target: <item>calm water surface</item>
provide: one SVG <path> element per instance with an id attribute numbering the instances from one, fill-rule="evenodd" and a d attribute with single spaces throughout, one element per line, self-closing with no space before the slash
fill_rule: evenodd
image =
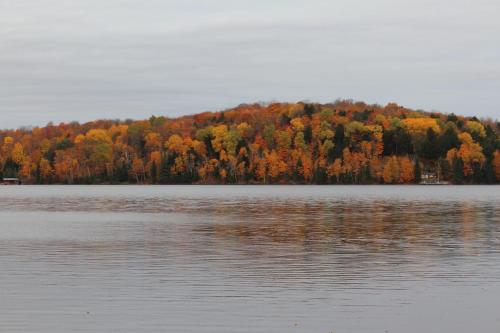
<path id="1" fill-rule="evenodd" d="M 0 332 L 267 332 L 500 332 L 500 186 L 494 186 L 224 186 L 69 186 L 7 187 L 0 187 Z"/>

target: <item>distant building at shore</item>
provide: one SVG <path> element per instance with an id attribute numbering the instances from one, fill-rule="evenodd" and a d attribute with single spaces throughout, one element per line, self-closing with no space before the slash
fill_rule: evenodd
<path id="1" fill-rule="evenodd" d="M 2 183 L 2 185 L 20 185 L 21 183 L 19 179 L 17 178 L 3 178 Z"/>
<path id="2" fill-rule="evenodd" d="M 420 185 L 445 185 L 450 183 L 445 181 L 440 180 L 439 175 L 435 173 L 430 172 L 422 173 Z"/>

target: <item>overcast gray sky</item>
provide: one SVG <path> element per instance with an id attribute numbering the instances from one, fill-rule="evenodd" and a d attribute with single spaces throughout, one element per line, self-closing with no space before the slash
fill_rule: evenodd
<path id="1" fill-rule="evenodd" d="M 393 101 L 408 107 L 500 118 L 500 1 L 496 0 L 303 0 L 253 0 L 249 1 L 227 0 L 0 0 L 0 128 L 45 124 L 49 121 L 86 121 L 101 118 L 146 118 L 153 114 L 171 116 L 225 108 L 246 102 L 307 100 L 325 102 L 346 98 L 381 104 Z"/>

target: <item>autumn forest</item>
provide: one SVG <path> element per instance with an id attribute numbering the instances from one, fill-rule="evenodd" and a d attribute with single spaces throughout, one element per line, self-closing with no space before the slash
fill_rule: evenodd
<path id="1" fill-rule="evenodd" d="M 433 176 L 441 181 L 457 184 L 488 184 L 500 182 L 500 123 L 496 121 L 408 109 L 393 103 L 382 106 L 343 100 L 329 104 L 283 103 L 241 105 L 235 108 L 219 112 L 208 112 L 172 119 L 154 116 L 147 120 L 137 121 L 99 120 L 83 124 L 75 122 L 39 127 L 0 131 L 0 176 L 19 178 L 23 184 L 115 184 L 128 183 L 151 184 L 397 184 L 420 183 L 423 177 Z"/>

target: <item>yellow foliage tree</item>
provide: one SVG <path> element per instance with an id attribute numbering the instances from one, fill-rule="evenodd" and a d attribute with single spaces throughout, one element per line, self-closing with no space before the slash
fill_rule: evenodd
<path id="1" fill-rule="evenodd" d="M 408 118 L 401 120 L 402 123 L 412 135 L 421 136 L 421 137 L 425 136 L 429 128 L 433 130 L 436 133 L 440 133 L 441 130 L 438 123 L 437 123 L 436 119 L 432 118 Z"/>
<path id="2" fill-rule="evenodd" d="M 467 121 L 466 123 L 466 127 L 469 132 L 473 134 L 475 134 L 479 137 L 484 138 L 486 135 L 485 127 L 479 122 L 475 121 Z"/>
<path id="3" fill-rule="evenodd" d="M 11 157 L 14 162 L 19 165 L 22 165 L 23 163 L 25 158 L 24 149 L 21 143 L 17 142 L 18 143 L 15 143 L 14 147 L 11 153 Z"/>
<path id="4" fill-rule="evenodd" d="M 388 158 L 387 158 L 383 171 L 383 178 L 385 183 L 390 184 L 399 182 L 400 178 L 400 169 L 397 157 L 396 156 L 392 156 Z"/>
<path id="5" fill-rule="evenodd" d="M 410 159 L 410 158 L 406 156 L 399 158 L 400 170 L 400 177 L 399 182 L 402 183 L 410 183 L 414 181 L 414 165 Z"/>

